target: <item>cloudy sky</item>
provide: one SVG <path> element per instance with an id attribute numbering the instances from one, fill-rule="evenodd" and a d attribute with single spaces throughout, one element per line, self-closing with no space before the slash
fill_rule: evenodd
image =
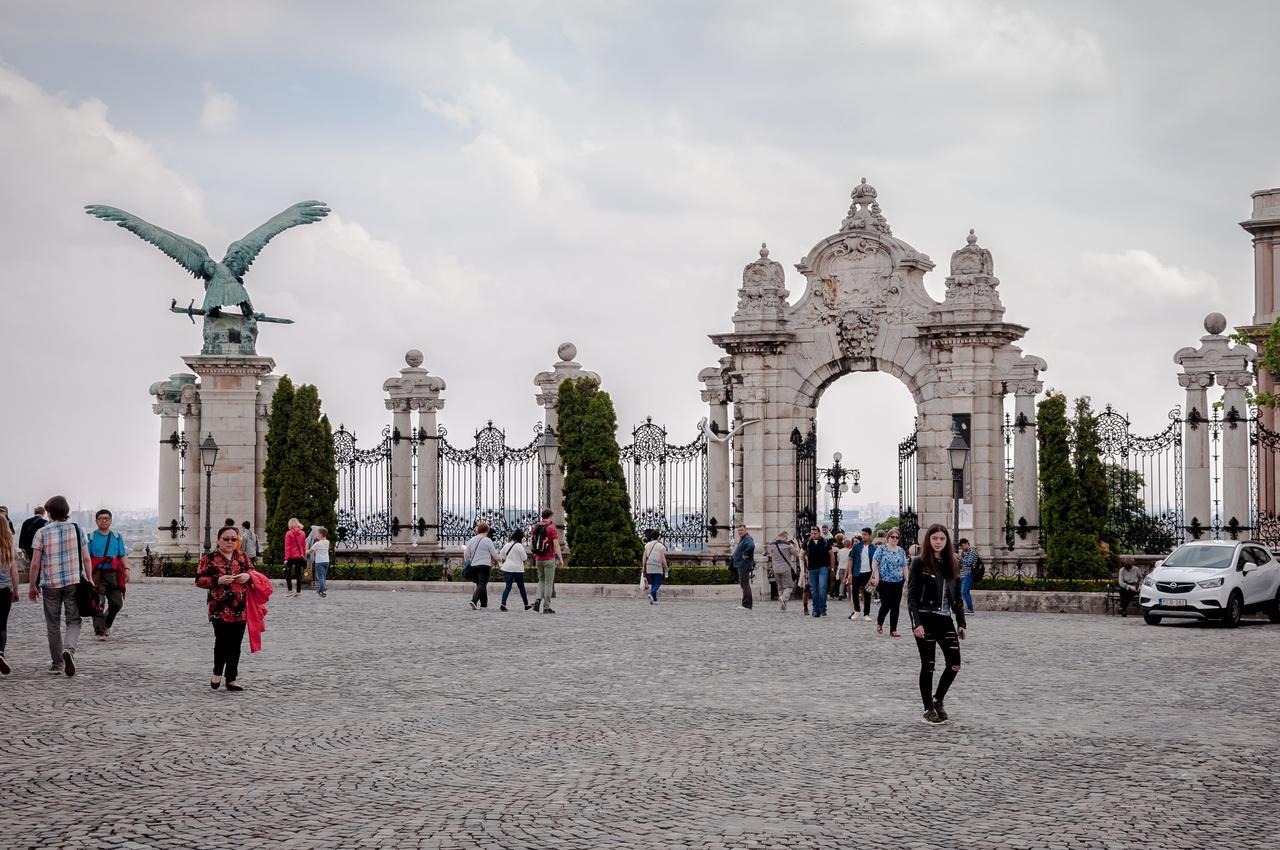
<path id="1" fill-rule="evenodd" d="M 449 384 L 443 421 L 456 436 L 493 419 L 523 442 L 538 417 L 531 380 L 565 339 L 577 343 L 583 365 L 601 373 L 626 427 L 650 414 L 687 440 L 703 412 L 695 375 L 720 355 L 705 335 L 728 330 L 743 266 L 767 240 L 798 298 L 802 278 L 789 266 L 838 226 L 859 177 L 874 183 L 894 232 L 939 262 L 928 286 L 940 297 L 947 258 L 973 226 L 994 256 L 1008 319 L 1031 327 L 1023 348 L 1049 360 L 1048 385 L 1118 405 L 1149 431 L 1180 398 L 1171 353 L 1196 339 L 1204 313 L 1220 309 L 1237 325 L 1252 315 L 1251 244 L 1237 223 L 1249 215 L 1251 190 L 1280 184 L 1280 120 L 1272 44 L 1280 13 L 1274 4 L 936 2 L 368 3 L 357 13 L 338 3 L 7 3 L 0 28 L 0 355 L 6 387 L 0 501 L 20 507 L 58 491 L 85 505 L 154 506 L 158 423 L 145 390 L 200 348 L 199 330 L 164 308 L 200 295 L 197 284 L 154 248 L 81 212 L 84 203 L 110 203 L 201 241 L 218 257 L 226 245 L 294 201 L 318 197 L 335 210 L 324 223 L 291 231 L 266 248 L 247 279 L 256 306 L 298 324 L 264 327 L 258 347 L 296 380 L 318 384 L 328 413 L 370 441 L 385 420 L 380 387 L 414 346 Z M 822 401 L 819 430 L 824 458 L 837 449 L 862 470 L 866 498 L 896 500 L 896 441 L 911 430 L 911 398 L 891 377 L 875 374 L 842 378 Z"/>

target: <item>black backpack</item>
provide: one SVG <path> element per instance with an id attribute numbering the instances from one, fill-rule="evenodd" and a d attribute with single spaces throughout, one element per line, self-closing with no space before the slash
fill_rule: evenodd
<path id="1" fill-rule="evenodd" d="M 537 522 L 532 529 L 531 542 L 532 552 L 537 556 L 545 555 L 551 552 L 551 541 L 547 531 L 548 522 Z"/>
<path id="2" fill-rule="evenodd" d="M 971 572 L 972 582 L 975 584 L 981 582 L 985 576 L 985 564 L 979 555 L 971 568 Z"/>

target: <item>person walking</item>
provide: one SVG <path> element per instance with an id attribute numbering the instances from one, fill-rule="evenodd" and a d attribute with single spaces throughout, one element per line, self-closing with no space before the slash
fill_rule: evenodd
<path id="1" fill-rule="evenodd" d="M 215 636 L 213 669 L 209 684 L 212 689 L 218 689 L 225 673 L 227 691 L 236 692 L 245 690 L 238 682 L 238 665 L 247 622 L 246 597 L 251 577 L 249 572 L 252 566 L 243 552 L 238 551 L 239 530 L 233 525 L 223 527 L 218 534 L 215 550 L 201 559 L 197 572 L 196 585 L 207 590 L 207 602 L 208 616 Z"/>
<path id="2" fill-rule="evenodd" d="M 95 515 L 96 528 L 90 535 L 88 543 L 95 583 L 107 599 L 108 607 L 105 615 L 99 614 L 93 617 L 94 637 L 99 641 L 110 639 L 112 626 L 124 603 L 128 575 L 127 549 L 120 534 L 111 530 L 113 516 L 110 510 L 104 508 L 97 511 Z"/>
<path id="3" fill-rule="evenodd" d="M 664 579 L 670 573 L 666 555 L 666 548 L 660 538 L 659 532 L 655 529 L 648 529 L 645 533 L 645 543 L 642 555 L 642 585 L 650 597 L 650 604 L 656 604 L 658 591 Z"/>
<path id="4" fill-rule="evenodd" d="M 872 560 L 872 586 L 880 595 L 880 605 L 877 616 L 877 634 L 883 634 L 885 618 L 889 619 L 891 637 L 899 637 L 897 626 L 907 563 L 906 552 L 899 546 L 900 530 L 895 526 L 886 535 L 885 544 L 877 549 Z"/>
<path id="5" fill-rule="evenodd" d="M 779 593 L 780 611 L 786 611 L 788 601 L 794 596 L 800 556 L 798 548 L 789 538 L 787 531 L 782 529 L 769 547 L 769 553 L 772 567 Z"/>
<path id="6" fill-rule="evenodd" d="M 835 556 L 831 547 L 832 542 L 823 536 L 820 529 L 816 526 L 811 529 L 809 538 L 805 543 L 805 559 L 812 606 L 812 615 L 815 619 L 827 615 L 827 593 L 831 567 L 835 561 Z"/>
<path id="7" fill-rule="evenodd" d="M 960 574 L 960 590 L 964 605 L 966 614 L 974 614 L 974 606 L 971 594 L 971 590 L 974 580 L 975 569 L 981 560 L 966 538 L 960 538 L 959 542 L 960 550 L 959 562 Z"/>
<path id="8" fill-rule="evenodd" d="M 516 529 L 511 532 L 510 539 L 499 554 L 504 581 L 504 587 L 501 598 L 499 612 L 508 612 L 507 602 L 513 583 L 517 586 L 526 612 L 532 608 L 528 598 L 525 583 L 525 565 L 528 554 L 523 544 L 524 532 L 520 529 Z"/>
<path id="9" fill-rule="evenodd" d="M 834 580 L 829 582 L 828 599 L 834 597 L 838 600 L 845 599 L 848 582 L 851 548 L 852 544 L 842 532 L 835 535 L 832 542 L 835 565 Z"/>
<path id="10" fill-rule="evenodd" d="M 961 668 L 959 641 L 966 637 L 966 621 L 960 592 L 959 568 L 946 526 L 936 524 L 929 527 L 922 555 L 911 563 L 908 599 L 908 610 L 921 660 L 919 687 L 924 707 L 923 721 L 931 723 L 945 722 L 948 718 L 944 703 L 945 696 Z M 940 644 L 947 667 L 939 678 L 936 691 L 933 690 L 936 650 Z"/>
<path id="11" fill-rule="evenodd" d="M 491 568 L 498 562 L 498 552 L 492 539 L 489 535 L 490 527 L 485 521 L 478 521 L 475 527 L 475 534 L 466 542 L 464 559 L 468 566 L 470 578 L 476 585 L 469 605 L 472 610 L 487 608 L 488 600 L 487 589 Z"/>
<path id="12" fill-rule="evenodd" d="M 325 598 L 327 594 L 327 574 L 330 564 L 330 545 L 327 536 L 327 529 L 321 526 L 314 526 L 315 537 L 308 549 L 308 555 L 312 560 L 317 592 L 320 598 Z"/>
<path id="13" fill-rule="evenodd" d="M 739 610 L 751 610 L 753 606 L 753 595 L 751 585 L 751 576 L 754 569 L 754 542 L 744 523 L 737 527 L 738 542 L 731 556 L 731 566 L 736 571 L 742 592 L 742 599 Z"/>
<path id="14" fill-rule="evenodd" d="M 0 675 L 10 675 L 11 669 L 5 658 L 7 634 L 7 623 L 12 604 L 18 601 L 19 576 L 18 569 L 18 550 L 14 543 L 14 537 L 7 525 L 0 525 Z"/>
<path id="15" fill-rule="evenodd" d="M 34 508 L 33 515 L 22 523 L 19 534 L 18 547 L 29 565 L 32 555 L 32 543 L 35 533 L 48 522 L 44 505 L 38 505 Z"/>
<path id="16" fill-rule="evenodd" d="M 538 596 L 533 605 L 533 610 L 546 614 L 554 614 L 551 604 L 555 594 L 555 572 L 557 564 L 561 567 L 565 566 L 558 529 L 553 521 L 553 512 L 549 509 L 544 509 L 541 514 L 541 519 L 530 529 L 531 547 L 538 576 Z"/>
<path id="17" fill-rule="evenodd" d="M 242 530 L 240 534 L 241 542 L 241 549 L 251 562 L 256 562 L 260 554 L 258 539 L 252 531 L 250 522 L 246 520 L 242 524 Z"/>
<path id="18" fill-rule="evenodd" d="M 850 549 L 848 577 L 850 606 L 849 620 L 855 620 L 861 612 L 862 620 L 869 620 L 871 599 L 870 582 L 872 575 L 872 563 L 876 547 L 871 541 L 871 528 L 863 528 L 859 537 Z"/>
<path id="19" fill-rule="evenodd" d="M 289 518 L 287 525 L 287 530 L 284 541 L 285 573 L 286 589 L 295 597 L 300 596 L 303 574 L 307 561 L 307 548 L 306 537 L 302 530 L 302 523 L 296 518 Z M 296 590 L 294 585 L 296 579 Z"/>
<path id="20" fill-rule="evenodd" d="M 69 678 L 76 673 L 75 654 L 81 627 L 81 615 L 76 598 L 77 586 L 82 576 L 93 586 L 93 575 L 87 569 L 90 557 L 79 527 L 69 521 L 70 507 L 65 497 L 58 495 L 49 499 L 44 506 L 51 521 L 38 530 L 33 540 L 33 552 L 29 577 L 29 600 L 36 601 L 38 588 L 42 595 L 48 643 L 51 659 L 50 674 L 64 673 Z M 65 633 L 59 626 L 60 615 L 65 619 Z"/>

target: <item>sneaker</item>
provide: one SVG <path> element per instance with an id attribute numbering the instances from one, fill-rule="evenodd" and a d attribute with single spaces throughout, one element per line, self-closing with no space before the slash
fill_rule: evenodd
<path id="1" fill-rule="evenodd" d="M 543 614 L 555 614 L 556 612 L 547 605 L 543 610 Z"/>
<path id="2" fill-rule="evenodd" d="M 931 708 L 923 713 L 922 721 L 927 723 L 936 724 L 943 722 L 935 710 Z"/>
<path id="3" fill-rule="evenodd" d="M 535 608 L 535 605 L 525 604 L 523 608 L 527 611 Z"/>
<path id="4" fill-rule="evenodd" d="M 539 612 L 542 604 L 542 599 L 540 598 L 533 603 L 532 608 L 535 612 Z"/>
<path id="5" fill-rule="evenodd" d="M 657 601 L 651 597 L 649 599 L 650 604 L 653 604 Z"/>
<path id="6" fill-rule="evenodd" d="M 868 614 L 864 614 L 861 618 L 865 621 L 870 621 L 871 619 L 872 618 Z"/>
<path id="7" fill-rule="evenodd" d="M 787 600 L 782 600 L 780 606 L 780 610 L 784 612 L 786 611 L 787 604 Z"/>
<path id="8" fill-rule="evenodd" d="M 110 638 L 112 636 L 111 629 L 112 628 L 107 628 L 104 630 L 104 634 L 106 638 Z"/>
<path id="9" fill-rule="evenodd" d="M 876 630 L 878 635 L 882 635 L 884 630 L 883 628 L 883 624 L 877 624 Z"/>
<path id="10" fill-rule="evenodd" d="M 938 722 L 944 722 L 948 720 L 948 715 L 945 710 L 944 705 L 944 701 L 940 699 L 934 699 L 933 710 L 938 719 Z"/>
<path id="11" fill-rule="evenodd" d="M 68 651 L 63 651 L 64 672 L 67 677 L 71 677 L 75 675 L 76 670 L 73 655 Z"/>
<path id="12" fill-rule="evenodd" d="M 328 594 L 324 591 L 319 591 L 317 595 L 321 598 L 325 598 Z"/>
<path id="13" fill-rule="evenodd" d="M 740 606 L 737 606 L 737 610 L 752 610 L 746 606 L 742 605 L 738 605 Z"/>
<path id="14" fill-rule="evenodd" d="M 0 675 L 9 675 L 11 672 L 11 668 L 5 660 L 3 655 L 0 655 Z"/>
<path id="15" fill-rule="evenodd" d="M 47 671 L 50 674 L 58 675 L 63 673 L 63 666 L 56 663 L 51 663 Z"/>
<path id="16" fill-rule="evenodd" d="M 469 601 L 468 606 L 473 610 L 478 610 L 478 606 L 476 602 L 474 601 Z"/>
<path id="17" fill-rule="evenodd" d="M 107 640 L 107 635 L 99 633 L 95 635 L 95 640 L 101 642 Z"/>
<path id="18" fill-rule="evenodd" d="M 508 610 L 507 606 L 505 604 L 501 604 L 499 608 L 500 613 L 501 612 L 507 612 Z"/>

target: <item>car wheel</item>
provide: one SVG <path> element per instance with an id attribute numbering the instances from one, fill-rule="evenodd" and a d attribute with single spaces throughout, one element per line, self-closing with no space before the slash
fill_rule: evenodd
<path id="1" fill-rule="evenodd" d="M 1243 612 L 1243 602 L 1242 597 L 1238 591 L 1232 593 L 1229 598 L 1222 623 L 1226 628 L 1234 628 L 1239 625 Z"/>
<path id="2" fill-rule="evenodd" d="M 1278 589 L 1276 598 L 1273 601 L 1268 610 L 1268 616 L 1271 623 L 1280 623 L 1280 589 Z"/>
<path id="3" fill-rule="evenodd" d="M 1149 625 L 1158 625 L 1162 622 L 1162 617 L 1149 613 L 1144 613 L 1144 622 Z"/>

